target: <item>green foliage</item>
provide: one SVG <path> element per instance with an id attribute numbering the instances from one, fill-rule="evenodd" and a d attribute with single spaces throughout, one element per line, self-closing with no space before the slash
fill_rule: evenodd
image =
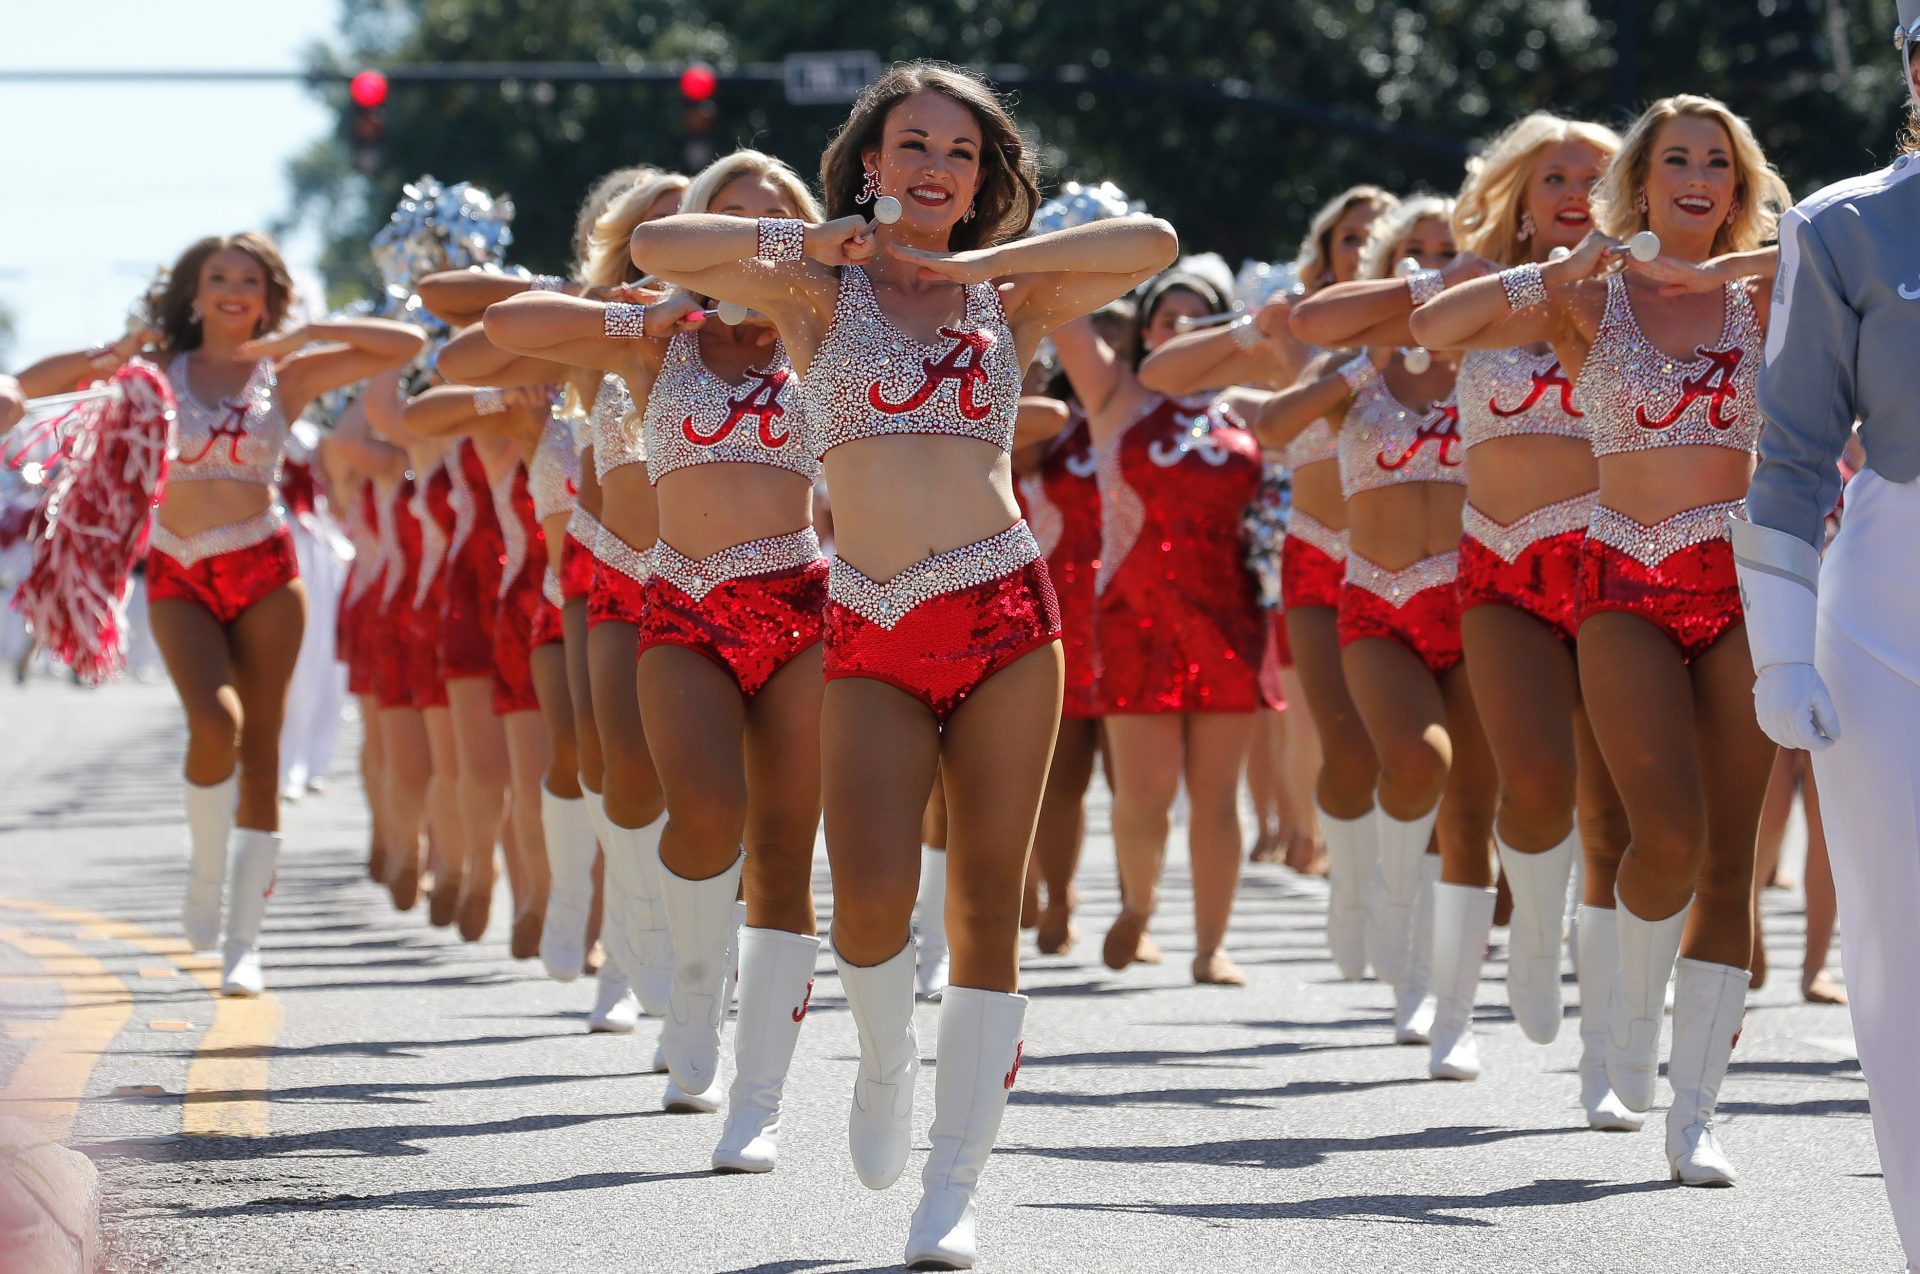
<path id="1" fill-rule="evenodd" d="M 1622 125 L 1645 99 L 1681 90 L 1718 95 L 1746 114 L 1797 192 L 1883 162 L 1893 148 L 1902 96 L 1890 41 L 1893 0 L 1612 0 L 1108 0 L 949 0 L 876 4 L 873 0 L 346 0 L 339 48 L 314 54 L 317 67 L 496 61 L 591 62 L 618 68 L 705 59 L 722 72 L 713 145 L 756 144 L 809 175 L 845 108 L 789 106 L 779 84 L 727 79 L 732 68 L 776 62 L 788 51 L 869 46 L 885 60 L 935 55 L 983 67 L 1025 66 L 1043 78 L 1017 88 L 1017 113 L 1039 148 L 1047 181 L 1112 179 L 1179 227 L 1189 249 L 1265 257 L 1289 256 L 1314 206 L 1337 189 L 1364 179 L 1397 188 L 1454 189 L 1469 145 L 1529 109 L 1548 108 Z M 480 85 L 395 85 L 386 109 L 385 163 L 370 181 L 355 177 L 345 159 L 345 89 L 322 89 L 342 112 L 342 133 L 294 164 L 296 215 L 319 217 L 332 245 L 326 265 L 336 282 L 366 275 L 364 246 L 409 178 L 428 171 L 445 181 L 470 180 L 516 198 L 516 260 L 538 270 L 564 270 L 576 199 L 600 172 L 640 160 L 683 166 L 684 108 L 673 82 L 566 84 L 507 81 Z"/>

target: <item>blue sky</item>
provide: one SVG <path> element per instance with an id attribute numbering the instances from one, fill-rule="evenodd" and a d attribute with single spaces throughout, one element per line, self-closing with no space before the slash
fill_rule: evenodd
<path id="1" fill-rule="evenodd" d="M 0 85 L 0 301 L 13 311 L 18 336 L 8 362 L 17 367 L 47 353 L 90 344 L 119 334 L 128 304 L 152 269 L 204 234 L 262 227 L 287 208 L 286 161 L 331 127 L 329 112 L 297 85 Z M 333 35 L 339 10 L 332 0 L 0 0 L 6 37 L 0 44 L 0 68 L 298 68 L 300 51 L 314 39 Z M 297 271 L 317 257 L 318 243 L 304 235 L 283 246 Z"/>

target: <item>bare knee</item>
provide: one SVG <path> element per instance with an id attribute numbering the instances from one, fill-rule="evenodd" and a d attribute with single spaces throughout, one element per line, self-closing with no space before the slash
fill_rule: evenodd
<path id="1" fill-rule="evenodd" d="M 701 784 L 684 793 L 677 792 L 669 803 L 668 811 L 676 839 L 705 851 L 732 850 L 743 844 L 746 816 L 744 791 L 720 789 L 715 785 Z"/>
<path id="2" fill-rule="evenodd" d="M 185 706 L 189 738 L 189 749 L 203 758 L 224 758 L 230 762 L 236 759 L 243 720 L 239 705 L 223 695 L 214 695 Z"/>
<path id="3" fill-rule="evenodd" d="M 1421 738 L 1410 738 L 1379 750 L 1380 771 L 1378 789 L 1382 802 L 1394 817 L 1407 818 L 1431 810 L 1439 800 L 1448 772 L 1447 762 L 1440 752 Z"/>
<path id="4" fill-rule="evenodd" d="M 1343 736 L 1323 740 L 1323 759 L 1317 794 L 1321 805 L 1329 813 L 1341 818 L 1358 817 L 1372 806 L 1380 772 L 1371 744 L 1362 736 L 1356 737 Z"/>
<path id="5" fill-rule="evenodd" d="M 1568 828 L 1575 797 L 1575 773 L 1573 767 L 1549 756 L 1531 756 L 1502 767 L 1502 823 L 1513 827 L 1517 838 L 1542 839 Z M 1534 849 L 1544 846 L 1527 843 L 1523 848 Z"/>

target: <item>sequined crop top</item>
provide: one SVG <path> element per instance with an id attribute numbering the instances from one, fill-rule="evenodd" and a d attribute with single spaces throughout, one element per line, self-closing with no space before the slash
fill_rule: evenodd
<path id="1" fill-rule="evenodd" d="M 1357 388 L 1337 440 L 1344 498 L 1350 499 L 1361 492 L 1410 483 L 1466 483 L 1459 427 L 1459 412 L 1452 395 L 1419 414 L 1409 409 L 1397 399 L 1370 358 L 1363 354 L 1341 370 Z"/>
<path id="2" fill-rule="evenodd" d="M 703 362 L 697 333 L 681 332 L 672 336 L 645 410 L 645 443 L 650 480 L 655 484 L 674 470 L 706 463 L 754 463 L 785 469 L 811 481 L 819 467 L 806 436 L 800 379 L 789 361 L 784 344 L 777 342 L 764 367 L 750 369 L 742 382 L 734 385 L 720 378 Z"/>
<path id="3" fill-rule="evenodd" d="M 855 265 L 842 270 L 832 326 L 815 355 L 804 384 L 805 405 L 817 455 L 844 443 L 891 434 L 937 434 L 982 440 L 1009 452 L 1012 448 L 1022 376 L 1013 338 L 997 289 L 990 281 L 966 286 L 964 315 L 955 326 L 939 328 L 939 341 L 924 345 L 900 331 L 882 312 L 865 271 Z"/>
<path id="4" fill-rule="evenodd" d="M 1289 469 L 1297 471 L 1312 464 L 1338 460 L 1338 439 L 1329 422 L 1323 418 L 1317 420 L 1284 447 L 1282 453 L 1284 463 Z"/>
<path id="5" fill-rule="evenodd" d="M 1462 358 L 1455 388 L 1465 451 L 1486 441 L 1528 435 L 1558 436 L 1588 440 L 1587 421 L 1574 402 L 1573 387 L 1554 352 L 1536 353 L 1523 347 L 1497 350 L 1471 350 Z"/>
<path id="6" fill-rule="evenodd" d="M 191 385 L 188 354 L 183 351 L 170 364 L 168 375 L 176 396 L 176 453 L 169 466 L 168 481 L 223 479 L 269 486 L 277 482 L 290 435 L 290 425 L 279 409 L 277 379 L 271 360 L 259 361 L 239 393 L 209 408 L 195 394 Z"/>
<path id="7" fill-rule="evenodd" d="M 1624 279 L 1616 274 L 1609 281 L 1605 312 L 1575 389 L 1575 400 L 1588 415 L 1596 455 L 1603 456 L 1670 446 L 1702 445 L 1754 452 L 1760 428 L 1756 394 L 1765 341 L 1747 289 L 1738 282 L 1726 284 L 1724 325 L 1715 344 L 1697 346 L 1694 360 L 1676 360 L 1651 344 L 1639 326 Z"/>
<path id="8" fill-rule="evenodd" d="M 571 431 L 563 420 L 549 417 L 529 467 L 529 482 L 536 519 L 543 523 L 552 517 L 570 514 L 577 502 L 580 457 L 573 451 Z"/>
<path id="9" fill-rule="evenodd" d="M 628 418 L 634 413 L 634 404 L 624 378 L 611 373 L 603 376 L 591 415 L 592 435 L 597 479 L 603 482 L 614 469 L 646 461 L 645 439 L 641 431 L 629 425 Z"/>

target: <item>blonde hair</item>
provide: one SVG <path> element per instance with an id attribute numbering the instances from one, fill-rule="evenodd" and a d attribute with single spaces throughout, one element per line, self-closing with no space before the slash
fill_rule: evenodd
<path id="1" fill-rule="evenodd" d="M 1787 185 L 1768 160 L 1747 122 L 1718 99 L 1680 94 L 1654 102 L 1633 125 L 1593 197 L 1597 228 L 1615 239 L 1625 239 L 1648 228 L 1649 216 L 1639 208 L 1659 128 L 1670 120 L 1683 117 L 1708 119 L 1721 125 L 1730 140 L 1736 174 L 1734 198 L 1739 211 L 1718 229 L 1712 247 L 1713 255 L 1755 249 L 1773 237 L 1780 214 L 1793 202 Z"/>
<path id="2" fill-rule="evenodd" d="M 637 184 L 660 171 L 654 165 L 642 164 L 616 169 L 602 176 L 590 187 L 577 213 L 571 240 L 574 252 L 576 280 L 585 268 L 595 224 L 614 200 Z"/>
<path id="3" fill-rule="evenodd" d="M 657 203 L 667 195 L 686 191 L 689 179 L 678 173 L 654 172 L 614 198 L 595 222 L 588 240 L 580 280 L 586 287 L 609 287 L 642 277 L 632 260 L 630 241 L 633 230 L 645 220 Z"/>
<path id="4" fill-rule="evenodd" d="M 1370 207 L 1381 216 L 1391 211 L 1400 203 L 1397 196 L 1381 187 L 1369 184 L 1351 186 L 1327 202 L 1315 213 L 1293 264 L 1295 276 L 1309 293 L 1336 281 L 1332 275 L 1332 237 L 1339 222 L 1356 207 Z"/>
<path id="5" fill-rule="evenodd" d="M 1402 200 L 1393 208 L 1377 217 L 1370 227 L 1367 241 L 1362 250 L 1358 278 L 1364 280 L 1389 278 L 1402 254 L 1399 249 L 1420 221 L 1435 220 L 1449 226 L 1455 208 L 1453 199 L 1430 195 L 1421 195 Z"/>
<path id="6" fill-rule="evenodd" d="M 790 200 L 798 218 L 815 224 L 823 219 L 819 205 L 798 174 L 781 160 L 754 149 L 740 149 L 715 161 L 696 174 L 685 190 L 681 204 L 681 213 L 703 213 L 709 211 L 713 201 L 728 184 L 742 177 L 758 177 L 766 179 Z"/>
<path id="7" fill-rule="evenodd" d="M 1620 150 L 1621 138 L 1611 129 L 1594 123 L 1570 120 L 1545 112 L 1531 112 L 1496 137 L 1482 154 L 1469 161 L 1467 177 L 1456 202 L 1451 226 L 1459 249 L 1504 266 L 1526 261 L 1529 251 L 1520 231 L 1527 190 L 1542 157 L 1549 148 L 1567 142 L 1580 142 L 1595 150 L 1604 164 Z"/>

